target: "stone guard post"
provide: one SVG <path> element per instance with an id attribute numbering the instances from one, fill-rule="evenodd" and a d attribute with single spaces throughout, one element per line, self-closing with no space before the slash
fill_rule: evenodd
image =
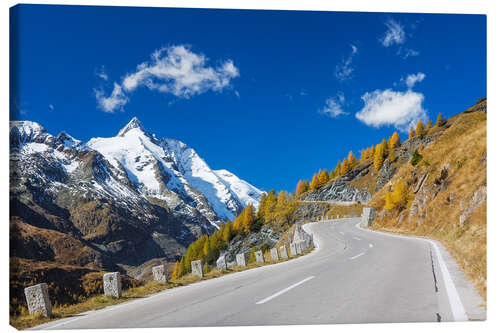
<path id="1" fill-rule="evenodd" d="M 255 256 L 256 262 L 260 263 L 264 263 L 264 257 L 262 251 L 261 252 L 260 250 L 255 252 Z"/>
<path id="2" fill-rule="evenodd" d="M 166 271 L 166 266 L 167 265 L 163 264 L 161 265 L 160 265 L 152 267 L 152 271 L 154 280 L 160 282 L 166 283 L 167 282 Z"/>
<path id="3" fill-rule="evenodd" d="M 273 261 L 278 261 L 278 259 L 279 261 L 278 252 L 276 248 L 272 248 L 270 252 L 271 253 L 271 257 Z"/>
<path id="4" fill-rule="evenodd" d="M 191 262 L 192 275 L 198 276 L 201 278 L 203 278 L 203 265 L 201 260 L 197 260 Z"/>
<path id="5" fill-rule="evenodd" d="M 244 253 L 240 253 L 236 255 L 236 261 L 238 266 L 246 267 L 246 260 L 245 255 Z"/>
<path id="6" fill-rule="evenodd" d="M 121 285 L 121 277 L 119 272 L 111 272 L 113 273 L 108 273 L 104 274 L 103 278 L 104 290 L 104 295 L 106 296 L 110 296 L 118 298 L 121 297 L 122 290 Z"/>
<path id="7" fill-rule="evenodd" d="M 375 208 L 365 207 L 364 206 L 363 211 L 361 225 L 364 227 L 370 227 L 372 222 L 376 215 L 376 211 Z"/>
<path id="8" fill-rule="evenodd" d="M 52 317 L 52 310 L 46 282 L 36 285 L 25 288 L 24 290 L 29 312 L 31 314 L 40 314 L 46 317 Z"/>
<path id="9" fill-rule="evenodd" d="M 227 270 L 227 264 L 226 260 L 225 255 L 221 255 L 217 260 L 216 263 L 217 269 L 226 270 Z"/>
<path id="10" fill-rule="evenodd" d="M 297 250 L 296 245 L 295 243 L 291 243 L 290 246 L 290 250 L 291 256 L 293 256 L 297 255 Z"/>
<path id="11" fill-rule="evenodd" d="M 285 245 L 280 247 L 280 254 L 282 259 L 288 259 L 288 255 L 287 250 Z"/>
<path id="12" fill-rule="evenodd" d="M 300 246 L 300 242 L 295 242 L 297 243 L 294 243 L 296 247 L 297 254 L 302 254 L 302 247 Z"/>

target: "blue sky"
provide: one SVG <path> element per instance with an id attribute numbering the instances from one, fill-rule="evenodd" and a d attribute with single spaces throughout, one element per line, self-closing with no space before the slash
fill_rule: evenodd
<path id="1" fill-rule="evenodd" d="M 293 191 L 298 180 L 309 177 L 320 168 L 330 169 L 351 150 L 359 156 L 359 150 L 377 143 L 397 130 L 403 132 L 418 119 L 435 119 L 440 111 L 448 118 L 474 103 L 477 98 L 486 96 L 486 16 L 476 15 L 217 10 L 115 7 L 21 5 L 11 9 L 11 118 L 37 121 L 53 135 L 65 130 L 77 139 L 114 136 L 133 116 L 137 116 L 148 130 L 160 136 L 179 139 L 194 148 L 213 169 L 227 169 L 265 191 L 273 188 Z"/>

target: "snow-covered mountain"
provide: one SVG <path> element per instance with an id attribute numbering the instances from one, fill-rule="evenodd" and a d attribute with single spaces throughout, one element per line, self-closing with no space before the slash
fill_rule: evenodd
<path id="1" fill-rule="evenodd" d="M 173 192 L 189 201 L 190 205 L 196 208 L 212 222 L 231 220 L 243 209 L 245 205 L 251 203 L 257 208 L 262 192 L 234 175 L 227 181 L 216 172 L 211 169 L 207 164 L 194 150 L 178 140 L 164 138 L 159 139 L 153 134 L 146 132 L 139 120 L 134 117 L 115 137 L 107 138 L 93 138 L 85 145 L 99 152 L 115 167 L 123 167 L 130 179 L 137 184 L 141 193 L 169 202 L 170 198 L 169 192 Z"/>
<path id="2" fill-rule="evenodd" d="M 213 171 L 194 150 L 178 140 L 157 137 L 146 131 L 138 119 L 134 118 L 113 138 L 94 138 L 85 143 L 74 138 L 64 131 L 54 137 L 37 123 L 28 121 L 11 121 L 10 128 L 11 219 L 14 215 L 25 223 L 69 234 L 79 241 L 90 242 L 93 254 L 85 260 L 104 262 L 109 259 L 114 262 L 129 265 L 137 265 L 151 258 L 165 257 L 174 258 L 181 254 L 187 245 L 202 234 L 212 232 L 220 222 L 234 218 L 248 203 L 257 208 L 262 191 L 224 170 Z"/>

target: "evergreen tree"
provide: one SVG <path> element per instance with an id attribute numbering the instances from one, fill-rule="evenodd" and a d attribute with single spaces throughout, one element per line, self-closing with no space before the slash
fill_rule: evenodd
<path id="1" fill-rule="evenodd" d="M 436 120 L 435 126 L 438 127 L 442 126 L 444 122 L 443 117 L 441 113 L 439 113 Z"/>
<path id="2" fill-rule="evenodd" d="M 395 131 L 391 137 L 389 143 L 389 148 L 393 149 L 400 146 L 400 138 L 399 134 Z"/>
<path id="3" fill-rule="evenodd" d="M 415 133 L 417 137 L 422 138 L 424 136 L 425 132 L 425 130 L 423 122 L 420 120 L 419 119 L 416 126 L 416 130 Z"/>

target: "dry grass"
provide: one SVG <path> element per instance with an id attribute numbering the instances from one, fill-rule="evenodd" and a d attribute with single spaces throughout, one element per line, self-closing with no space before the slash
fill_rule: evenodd
<path id="1" fill-rule="evenodd" d="M 422 211 L 422 216 L 409 218 L 409 209 L 398 211 L 389 212 L 384 219 L 377 218 L 374 222 L 375 228 L 415 235 L 426 236 L 441 241 L 452 255 L 465 273 L 475 285 L 478 292 L 486 301 L 486 202 L 476 208 L 461 226 L 459 221 L 460 215 L 466 210 L 471 201 L 471 197 L 478 188 L 486 185 L 486 114 L 477 112 L 457 115 L 450 120 L 450 125 L 435 142 L 429 145 L 422 151 L 423 159 L 416 167 L 408 163 L 402 166 L 394 177 L 394 181 L 401 178 L 411 183 L 412 175 L 415 167 L 419 178 L 427 171 L 429 175 L 424 185 L 431 190 L 428 200 Z M 390 190 L 391 181 L 373 197 L 370 205 L 382 211 L 385 193 Z M 441 169 L 446 166 L 450 167 L 447 179 L 447 186 L 438 190 L 433 181 L 440 175 Z M 409 200 L 415 200 L 412 193 Z"/>

